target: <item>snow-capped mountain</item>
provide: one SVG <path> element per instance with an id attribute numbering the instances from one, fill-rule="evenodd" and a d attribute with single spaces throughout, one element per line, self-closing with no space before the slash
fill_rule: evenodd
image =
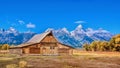
<path id="1" fill-rule="evenodd" d="M 70 45 L 74 47 L 76 47 L 76 44 L 78 44 L 78 46 L 80 44 L 81 46 L 80 42 L 79 44 L 78 43 L 78 39 L 77 41 L 74 37 L 71 36 L 69 31 L 65 28 L 64 28 L 57 30 L 53 30 L 54 36 L 62 43 Z"/>
<path id="2" fill-rule="evenodd" d="M 67 44 L 73 47 L 81 47 L 82 45 L 82 44 L 86 43 L 90 43 L 95 40 L 105 41 L 109 41 L 113 35 L 108 31 L 101 29 L 101 28 L 97 30 L 94 30 L 91 28 L 84 29 L 82 26 L 83 25 L 79 25 L 72 31 L 68 31 L 67 28 L 57 29 L 57 30 L 50 28 L 45 31 L 53 31 L 54 36 L 62 43 Z M 36 34 L 37 33 L 29 32 L 25 32 L 21 33 L 12 27 L 11 26 L 8 30 L 2 29 L 0 29 L 0 43 L 3 44 L 7 43 L 10 44 L 19 44 L 27 42 L 32 36 Z"/>
<path id="3" fill-rule="evenodd" d="M 58 37 L 58 40 L 65 44 L 71 45 L 71 46 L 76 47 L 80 47 L 83 45 L 81 44 L 88 43 L 88 44 L 91 43 L 93 41 L 97 40 L 100 41 L 98 40 L 103 41 L 109 41 L 113 35 L 113 33 L 112 35 L 109 31 L 101 29 L 101 28 L 97 30 L 94 30 L 91 28 L 84 29 L 82 26 L 83 25 L 79 25 L 75 28 L 76 29 L 72 31 L 68 31 L 66 28 L 58 29 L 59 30 L 49 29 L 52 30 L 54 34 L 56 37 L 57 39 Z"/>
<path id="4" fill-rule="evenodd" d="M 8 30 L 2 29 L 0 29 L 0 44 L 19 44 L 23 43 L 27 41 L 34 35 L 35 35 L 35 33 L 29 32 L 25 32 L 21 33 L 12 27 L 11 26 Z"/>

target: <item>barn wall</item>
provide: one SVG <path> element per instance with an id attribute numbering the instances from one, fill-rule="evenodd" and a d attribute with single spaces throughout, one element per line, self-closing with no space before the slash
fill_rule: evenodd
<path id="1" fill-rule="evenodd" d="M 29 54 L 29 47 L 24 47 L 26 48 L 22 48 L 23 52 L 23 54 Z"/>
<path id="2" fill-rule="evenodd" d="M 47 43 L 47 45 L 45 42 L 44 44 L 40 44 L 42 45 L 40 49 L 41 49 L 41 54 L 44 55 L 58 55 L 58 49 L 57 44 L 53 43 L 55 44 L 51 43 Z"/>
<path id="3" fill-rule="evenodd" d="M 73 49 L 63 44 L 58 43 L 58 53 L 61 55 L 72 55 L 73 53 Z"/>
<path id="4" fill-rule="evenodd" d="M 36 55 L 37 54 L 40 54 L 41 53 L 40 48 L 42 46 L 39 44 L 33 44 L 26 47 L 23 47 L 22 49 L 24 54 L 25 54 L 34 54 L 30 52 L 35 52 Z M 30 50 L 37 50 L 33 51 L 30 51 Z M 36 52 L 36 51 L 39 51 L 38 53 Z M 39 49 L 40 50 L 38 50 L 35 49 Z"/>
<path id="5" fill-rule="evenodd" d="M 9 54 L 9 50 L 0 50 L 0 54 Z"/>
<path id="6" fill-rule="evenodd" d="M 12 49 L 9 49 L 10 54 L 22 54 L 22 49 L 20 48 L 16 48 Z"/>
<path id="7" fill-rule="evenodd" d="M 73 55 L 73 49 L 70 49 L 69 51 L 69 55 Z"/>

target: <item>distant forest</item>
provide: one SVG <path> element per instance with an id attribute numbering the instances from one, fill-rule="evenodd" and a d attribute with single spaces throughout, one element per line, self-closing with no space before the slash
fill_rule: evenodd
<path id="1" fill-rule="evenodd" d="M 83 46 L 84 50 L 89 51 L 116 51 L 120 52 L 120 34 L 117 35 L 112 37 L 110 41 L 109 42 L 105 41 L 94 41 L 90 44 L 84 44 Z"/>

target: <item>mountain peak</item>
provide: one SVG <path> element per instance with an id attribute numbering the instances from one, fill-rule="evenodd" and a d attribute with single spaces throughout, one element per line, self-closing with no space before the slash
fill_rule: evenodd
<path id="1" fill-rule="evenodd" d="M 82 25 L 81 24 L 77 26 L 76 29 L 82 29 Z"/>
<path id="2" fill-rule="evenodd" d="M 53 31 L 55 29 L 51 28 L 49 28 L 44 31 L 46 32 Z"/>
<path id="3" fill-rule="evenodd" d="M 60 29 L 66 33 L 68 33 L 70 32 L 66 29 L 68 28 L 63 27 L 65 28 Z"/>
<path id="4" fill-rule="evenodd" d="M 12 33 L 17 33 L 18 32 L 15 28 L 11 27 L 5 32 Z"/>

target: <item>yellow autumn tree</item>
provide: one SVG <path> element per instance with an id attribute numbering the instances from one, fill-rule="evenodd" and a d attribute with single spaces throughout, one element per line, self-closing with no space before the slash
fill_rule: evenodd
<path id="1" fill-rule="evenodd" d="M 8 50 L 10 46 L 7 44 L 3 44 L 1 48 L 3 50 Z"/>

